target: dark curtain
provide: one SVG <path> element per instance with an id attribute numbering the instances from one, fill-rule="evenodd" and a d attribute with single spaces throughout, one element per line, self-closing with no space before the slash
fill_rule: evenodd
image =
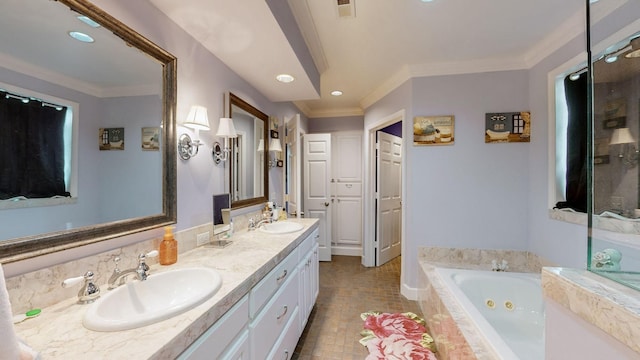
<path id="1" fill-rule="evenodd" d="M 588 134 L 587 103 L 587 73 L 582 73 L 578 80 L 570 80 L 568 76 L 564 80 L 565 93 L 568 112 L 567 143 L 566 201 L 557 203 L 556 208 L 570 208 L 580 212 L 587 213 L 587 138 Z"/>
<path id="2" fill-rule="evenodd" d="M 66 112 L 66 108 L 59 110 L 50 106 L 43 106 L 41 102 L 34 100 L 24 103 L 21 99 L 7 98 L 3 93 L 0 99 L 0 199 L 7 199 L 19 196 L 30 198 L 48 198 L 56 195 L 70 196 L 65 190 L 64 175 L 64 139 L 63 135 Z"/>

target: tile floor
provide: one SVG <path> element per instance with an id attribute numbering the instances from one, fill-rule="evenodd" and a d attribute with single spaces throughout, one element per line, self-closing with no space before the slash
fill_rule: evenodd
<path id="1" fill-rule="evenodd" d="M 306 360 L 315 359 L 352 359 L 363 360 L 369 352 L 359 342 L 363 322 L 360 317 L 360 313 L 368 311 L 395 312 L 405 312 L 410 311 L 422 316 L 417 302 L 408 300 L 400 294 L 400 270 L 401 258 L 399 257 L 378 268 L 368 268 L 361 266 L 361 257 L 333 256 L 333 262 L 320 262 L 320 289 L 316 305 L 309 319 L 292 359 Z"/>

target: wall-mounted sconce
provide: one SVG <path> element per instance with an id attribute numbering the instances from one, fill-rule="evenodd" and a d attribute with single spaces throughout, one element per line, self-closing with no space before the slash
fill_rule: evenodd
<path id="1" fill-rule="evenodd" d="M 269 160 L 269 168 L 278 167 L 284 166 L 282 160 L 278 160 L 276 153 L 282 152 L 282 147 L 279 138 L 278 132 L 274 130 L 271 130 L 271 139 L 269 143 L 269 152 L 273 152 L 273 158 Z"/>
<path id="2" fill-rule="evenodd" d="M 196 105 L 191 107 L 186 120 L 182 124 L 183 126 L 191 128 L 197 131 L 202 130 L 210 130 L 209 125 L 206 107 Z M 198 147 L 203 144 L 199 139 L 192 140 L 190 136 L 186 133 L 179 136 L 178 147 L 178 154 L 183 160 L 187 160 L 194 156 L 198 153 Z"/>
<path id="3" fill-rule="evenodd" d="M 232 118 L 221 118 L 219 126 L 216 135 L 224 138 L 224 148 L 221 147 L 220 143 L 217 142 L 213 144 L 212 154 L 215 164 L 218 164 L 223 161 L 227 161 L 229 152 L 232 151 L 229 149 L 228 140 L 230 138 L 236 138 L 237 136 L 233 122 Z"/>
<path id="4" fill-rule="evenodd" d="M 614 129 L 609 145 L 620 145 L 620 151 L 618 157 L 624 164 L 627 168 L 631 169 L 637 165 L 639 152 L 635 145 L 635 140 L 630 132 L 629 128 L 620 128 Z"/>

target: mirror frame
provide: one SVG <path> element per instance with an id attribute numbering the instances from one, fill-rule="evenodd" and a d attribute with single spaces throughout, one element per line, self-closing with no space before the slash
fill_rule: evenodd
<path id="1" fill-rule="evenodd" d="M 163 191 L 162 214 L 139 217 L 83 227 L 70 230 L 48 233 L 8 240 L 0 242 L 0 263 L 9 263 L 103 241 L 172 224 L 177 221 L 177 168 L 175 132 L 175 128 L 177 93 L 177 58 L 110 15 L 87 0 L 57 0 L 60 4 L 68 6 L 72 10 L 87 16 L 97 22 L 103 27 L 122 39 L 126 45 L 134 47 L 158 61 L 163 68 L 162 105 L 163 120 L 162 131 L 163 146 L 161 151 L 163 163 L 162 184 Z"/>
<path id="2" fill-rule="evenodd" d="M 264 125 L 263 135 L 265 147 L 265 160 L 268 156 L 268 150 L 269 116 L 259 110 L 231 92 L 228 92 L 227 97 L 227 117 L 232 118 L 232 108 L 234 105 L 243 110 L 264 121 Z M 235 209 L 264 203 L 268 201 L 267 193 L 269 190 L 269 171 L 268 162 L 264 160 L 264 177 L 263 177 L 265 193 L 261 196 L 252 198 L 235 201 L 233 199 L 233 194 L 231 197 L 231 208 Z M 229 193 L 231 188 L 233 170 L 232 165 L 233 162 L 229 161 L 229 168 L 228 176 L 229 182 Z"/>

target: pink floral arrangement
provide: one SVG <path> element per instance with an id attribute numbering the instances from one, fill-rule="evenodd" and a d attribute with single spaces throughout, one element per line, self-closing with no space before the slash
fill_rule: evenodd
<path id="1" fill-rule="evenodd" d="M 364 337 L 359 341 L 362 345 L 366 346 L 369 351 L 369 355 L 366 360 L 388 359 L 431 360 L 436 360 L 434 342 L 430 335 L 427 333 L 424 320 L 415 314 L 410 312 L 404 313 L 389 313 L 368 312 L 360 314 L 364 322 L 364 329 L 360 334 Z"/>

